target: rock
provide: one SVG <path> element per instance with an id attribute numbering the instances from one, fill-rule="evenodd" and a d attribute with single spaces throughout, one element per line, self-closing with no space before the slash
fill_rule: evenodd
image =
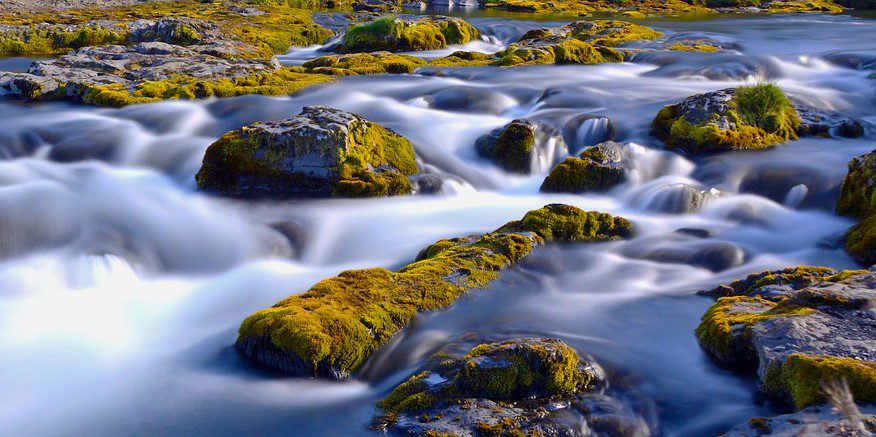
<path id="1" fill-rule="evenodd" d="M 797 139 L 797 129 L 800 121 L 790 101 L 776 85 L 762 84 L 753 86 L 725 89 L 688 97 L 679 103 L 667 106 L 660 110 L 652 123 L 651 135 L 664 141 L 667 148 L 678 150 L 691 154 L 729 150 L 766 148 Z"/>
<path id="2" fill-rule="evenodd" d="M 863 264 L 869 265 L 876 263 L 876 149 L 867 154 L 854 158 L 849 162 L 847 174 L 841 186 L 841 192 L 836 209 L 838 214 L 849 216 L 861 220 L 858 224 L 849 229 L 846 235 L 846 250 L 850 255 Z"/>
<path id="3" fill-rule="evenodd" d="M 372 12 L 386 12 L 394 10 L 396 7 L 395 3 L 391 0 L 360 0 L 353 3 L 353 10 L 359 12 L 363 11 Z"/>
<path id="4" fill-rule="evenodd" d="M 625 170 L 622 164 L 624 160 L 630 158 L 623 144 L 608 141 L 583 151 L 578 157 L 568 157 L 562 162 L 553 168 L 540 187 L 540 191 L 547 192 L 581 193 L 590 191 L 601 192 L 606 191 L 624 182 L 626 178 Z"/>
<path id="5" fill-rule="evenodd" d="M 761 389 L 770 396 L 802 408 L 824 402 L 820 385 L 833 380 L 846 379 L 857 403 L 868 403 L 876 401 L 876 321 L 872 310 L 876 305 L 876 273 L 868 271 L 853 271 L 835 272 L 823 268 L 800 267 L 779 272 L 765 272 L 720 288 L 725 295 L 708 310 L 696 332 L 702 346 L 721 364 L 742 370 L 756 367 Z"/>
<path id="6" fill-rule="evenodd" d="M 306 107 L 297 116 L 284 120 L 255 124 L 227 133 L 207 149 L 202 166 L 196 177 L 199 188 L 229 196 L 250 198 L 267 197 L 366 197 L 408 194 L 413 189 L 408 177 L 418 172 L 413 149 L 407 139 L 381 126 L 352 113 L 321 106 Z"/>
<path id="7" fill-rule="evenodd" d="M 384 51 L 396 52 L 440 49 L 455 44 L 464 44 L 470 41 L 480 39 L 480 32 L 464 20 L 455 17 L 437 16 L 416 16 L 408 18 L 398 18 L 388 17 L 379 19 L 370 23 L 354 26 L 348 29 L 337 51 L 344 53 Z"/>
<path id="8" fill-rule="evenodd" d="M 833 135 L 848 138 L 857 138 L 863 136 L 865 130 L 863 122 L 860 120 L 850 118 L 837 112 L 812 107 L 794 101 L 793 105 L 801 122 L 798 128 L 798 135 L 821 136 L 829 136 Z"/>
<path id="9" fill-rule="evenodd" d="M 491 160 L 508 172 L 526 174 L 544 169 L 553 164 L 557 158 L 569 152 L 565 143 L 558 131 L 549 125 L 540 125 L 524 119 L 516 119 L 501 128 L 496 129 L 476 140 L 475 147 L 480 156 Z"/>
<path id="10" fill-rule="evenodd" d="M 514 99 L 504 94 L 491 90 L 478 87 L 454 86 L 439 90 L 425 97 L 431 108 L 452 111 L 471 113 L 478 113 L 499 114 L 510 107 L 520 103 Z"/>
<path id="11" fill-rule="evenodd" d="M 789 436 L 811 435 L 826 436 L 865 436 L 865 433 L 856 432 L 855 427 L 844 414 L 827 405 L 819 405 L 806 408 L 798 412 L 766 418 L 758 417 L 750 419 L 747 423 L 735 426 L 726 433 L 725 437 L 756 437 L 766 435 Z M 862 415 L 860 419 L 865 431 L 871 433 L 876 432 L 876 407 L 870 406 L 866 406 L 859 408 Z"/>
<path id="12" fill-rule="evenodd" d="M 416 68 L 423 66 L 426 62 L 419 58 L 411 56 L 395 54 L 388 52 L 376 52 L 372 53 L 356 53 L 340 55 L 328 55 L 305 62 L 302 66 L 309 72 L 336 76 L 370 74 L 406 74 L 413 73 Z"/>
<path id="13" fill-rule="evenodd" d="M 182 46 L 186 46 L 209 43 L 209 42 L 224 39 L 221 31 L 215 24 L 199 20 L 183 18 L 164 18 L 157 20 L 137 20 L 130 27 L 129 41 L 133 43 L 150 42 L 160 42 Z"/>
<path id="14" fill-rule="evenodd" d="M 463 357 L 434 356 L 426 367 L 397 387 L 378 404 L 384 415 L 373 422 L 379 430 L 415 435 L 449 434 L 454 435 L 588 435 L 592 430 L 618 429 L 637 430 L 642 420 L 618 400 L 604 394 L 604 372 L 588 357 L 582 358 L 571 348 L 558 339 L 522 338 L 476 346 Z M 646 424 L 643 435 L 649 434 Z"/>
<path id="15" fill-rule="evenodd" d="M 423 250 L 416 261 L 395 272 L 380 268 L 347 271 L 318 283 L 308 291 L 290 296 L 270 308 L 253 313 L 240 326 L 236 347 L 241 354 L 259 364 L 301 377 L 348 378 L 380 347 L 411 322 L 419 312 L 445 308 L 471 289 L 485 286 L 497 278 L 500 271 L 514 265 L 536 246 L 548 241 L 581 242 L 627 238 L 633 234 L 632 224 L 625 219 L 593 211 L 588 212 L 566 205 L 550 205 L 528 213 L 520 220 L 511 222 L 489 234 L 442 240 Z"/>
<path id="16" fill-rule="evenodd" d="M 27 73 L 10 73 L 0 72 L 0 99 L 12 98 L 13 99 L 36 100 L 53 94 L 58 90 L 59 86 L 58 82 L 51 78 L 43 77 Z"/>
<path id="17" fill-rule="evenodd" d="M 717 189 L 698 186 L 682 183 L 674 183 L 676 184 L 654 186 L 636 196 L 633 201 L 644 209 L 651 211 L 673 214 L 686 214 L 700 211 L 706 204 L 722 195 Z"/>

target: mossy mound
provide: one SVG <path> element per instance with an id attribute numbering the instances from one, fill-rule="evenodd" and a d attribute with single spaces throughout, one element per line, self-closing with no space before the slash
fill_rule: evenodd
<path id="1" fill-rule="evenodd" d="M 407 177 L 418 172 L 414 152 L 410 143 L 407 139 L 377 124 L 350 113 L 326 107 L 305 107 L 301 114 L 289 119 L 275 122 L 258 123 L 227 133 L 207 149 L 202 166 L 196 176 L 199 188 L 236 197 L 285 197 L 308 196 L 367 197 L 408 194 L 413 189 Z"/>
<path id="2" fill-rule="evenodd" d="M 795 353 L 789 356 L 781 365 L 771 370 L 766 378 L 765 387 L 770 393 L 788 394 L 795 407 L 800 409 L 825 402 L 822 388 L 822 384 L 836 381 L 845 380 L 856 402 L 860 404 L 876 403 L 876 362 L 843 357 L 819 356 L 813 356 L 805 354 Z"/>
<path id="3" fill-rule="evenodd" d="M 763 149 L 797 139 L 797 131 L 800 121 L 790 101 L 780 88 L 772 84 L 759 84 L 692 96 L 677 104 L 667 106 L 660 110 L 652 122 L 651 135 L 665 142 L 667 148 L 683 151 L 690 154 L 729 150 L 752 149 Z"/>
<path id="4" fill-rule="evenodd" d="M 709 53 L 718 51 L 720 47 L 701 41 L 684 41 L 682 42 L 677 42 L 669 46 L 669 50 L 678 51 L 700 52 L 705 53 Z"/>
<path id="5" fill-rule="evenodd" d="M 846 251 L 860 262 L 867 265 L 876 263 L 876 150 L 867 154 L 854 158 L 849 162 L 847 174 L 841 186 L 841 193 L 837 203 L 836 212 L 840 214 L 858 219 L 860 222 L 851 228 L 846 235 Z"/>
<path id="6" fill-rule="evenodd" d="M 389 52 L 376 52 L 372 53 L 357 53 L 341 55 L 331 55 L 318 58 L 306 62 L 301 66 L 309 72 L 334 76 L 380 74 L 406 74 L 413 73 L 415 69 L 426 64 L 422 59 L 411 56 L 394 54 Z"/>
<path id="7" fill-rule="evenodd" d="M 765 11 L 771 13 L 815 13 L 838 14 L 843 13 L 843 6 L 829 1 L 820 1 L 816 0 L 810 1 L 791 0 L 787 1 L 771 1 Z"/>
<path id="8" fill-rule="evenodd" d="M 776 285 L 788 285 L 793 291 L 818 282 L 827 281 L 835 281 L 839 279 L 838 272 L 832 268 L 813 266 L 798 266 L 780 270 L 766 271 L 749 275 L 744 279 L 721 285 L 711 290 L 700 290 L 698 294 L 711 296 L 715 298 L 733 296 L 746 296 L 758 293 L 758 290 L 764 287 Z"/>
<path id="9" fill-rule="evenodd" d="M 862 220 L 857 224 L 850 228 L 846 235 L 846 251 L 857 261 L 865 265 L 871 265 L 876 263 L 876 213 L 867 218 Z"/>
<path id="10" fill-rule="evenodd" d="M 440 49 L 455 44 L 463 44 L 480 38 L 480 32 L 464 20 L 455 17 L 435 16 L 428 16 L 409 20 L 387 17 L 376 20 L 370 23 L 354 26 L 348 29 L 339 48 L 339 52 L 348 53 L 384 51 L 393 52 L 431 50 Z"/>
<path id="11" fill-rule="evenodd" d="M 117 27 L 113 28 L 96 25 L 84 25 L 80 27 L 30 26 L 14 29 L 0 33 L 0 56 L 34 56 L 58 54 L 84 47 L 111 44 L 124 44 L 128 43 L 129 31 L 123 27 Z"/>
<path id="12" fill-rule="evenodd" d="M 624 168 L 618 165 L 622 159 L 619 143 L 607 142 L 590 148 L 584 151 L 577 157 L 568 157 L 562 162 L 553 168 L 540 187 L 541 192 L 565 193 L 603 192 L 621 183 L 626 179 Z"/>
<path id="13" fill-rule="evenodd" d="M 550 205 L 529 213 L 520 221 L 510 223 L 495 232 L 474 237 L 458 238 L 439 241 L 423 251 L 416 261 L 395 272 L 380 268 L 347 271 L 318 283 L 306 292 L 288 297 L 272 307 L 252 314 L 241 325 L 236 347 L 245 356 L 261 364 L 299 376 L 345 378 L 357 370 L 370 355 L 410 322 L 419 312 L 440 309 L 448 306 L 468 290 L 486 285 L 498 277 L 500 271 L 514 264 L 545 240 L 572 241 L 594 241 L 598 239 L 618 238 L 630 231 L 629 221 L 597 212 L 585 212 L 570 206 Z"/>
<path id="14" fill-rule="evenodd" d="M 484 7 L 519 12 L 530 12 L 544 14 L 575 16 L 585 16 L 595 13 L 633 13 L 630 18 L 638 18 L 647 15 L 688 15 L 707 14 L 712 12 L 696 2 L 687 2 L 679 0 L 657 1 L 648 0 L 640 1 L 580 0 L 561 0 L 548 2 L 536 0 L 481 0 L 480 2 Z"/>
<path id="15" fill-rule="evenodd" d="M 481 137 L 475 142 L 475 147 L 479 155 L 493 161 L 505 170 L 514 173 L 527 174 L 531 172 L 535 155 L 536 136 L 538 127 L 530 121 L 522 119 L 517 119 L 491 133 Z"/>
<path id="16" fill-rule="evenodd" d="M 377 404 L 385 414 L 413 413 L 434 408 L 438 404 L 465 398 L 481 398 L 503 401 L 567 396 L 591 386 L 598 377 L 583 362 L 574 350 L 558 339 L 523 338 L 479 345 L 469 351 L 464 357 L 442 359 L 438 364 L 413 376 L 397 387 Z"/>

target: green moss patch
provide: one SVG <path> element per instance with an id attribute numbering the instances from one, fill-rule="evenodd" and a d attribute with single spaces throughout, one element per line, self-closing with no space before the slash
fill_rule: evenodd
<path id="1" fill-rule="evenodd" d="M 708 295 L 713 297 L 744 296 L 751 294 L 757 289 L 769 285 L 789 285 L 794 289 L 802 288 L 817 282 L 836 280 L 838 272 L 832 268 L 812 266 L 798 266 L 780 270 L 766 271 L 749 275 L 745 279 L 734 281 L 729 284 L 721 285 L 711 290 L 698 292 L 699 294 Z"/>
<path id="2" fill-rule="evenodd" d="M 413 73 L 415 69 L 426 64 L 424 60 L 411 56 L 394 54 L 389 52 L 376 52 L 372 53 L 357 53 L 341 55 L 331 55 L 318 58 L 306 62 L 301 66 L 310 72 L 335 76 L 379 74 L 406 74 Z"/>
<path id="3" fill-rule="evenodd" d="M 0 56 L 36 56 L 57 54 L 84 47 L 90 46 L 114 44 L 124 44 L 128 42 L 129 32 L 125 29 L 115 29 L 97 26 L 85 26 L 72 30 L 63 30 L 51 28 L 27 27 L 17 31 L 0 33 Z"/>
<path id="4" fill-rule="evenodd" d="M 795 406 L 799 409 L 825 402 L 821 385 L 827 383 L 844 379 L 847 382 L 855 401 L 860 404 L 876 403 L 876 362 L 841 357 L 815 356 L 796 353 L 790 355 L 778 368 L 770 369 L 765 381 L 766 389 L 773 394 L 785 394 L 789 395 Z"/>
<path id="5" fill-rule="evenodd" d="M 359 368 L 371 354 L 405 326 L 420 312 L 439 309 L 448 306 L 469 289 L 484 286 L 497 278 L 498 272 L 517 262 L 545 239 L 567 241 L 592 241 L 598 238 L 620 238 L 614 229 L 601 229 L 602 226 L 615 227 L 628 221 L 618 218 L 609 219 L 597 213 L 586 213 L 574 207 L 549 206 L 542 212 L 530 212 L 524 220 L 510 224 L 496 231 L 478 237 L 444 240 L 426 250 L 419 260 L 395 272 L 380 268 L 348 271 L 320 282 L 304 293 L 288 297 L 272 307 L 252 314 L 241 324 L 237 345 L 243 354 L 261 363 L 300 375 L 345 377 Z M 589 218 L 598 214 L 598 220 Z"/>
<path id="6" fill-rule="evenodd" d="M 349 29 L 344 37 L 341 51 L 348 53 L 384 51 L 397 52 L 441 49 L 454 44 L 463 44 L 481 37 L 478 30 L 462 19 L 450 17 L 425 17 L 410 21 L 397 19 L 393 17 L 385 17 L 366 24 L 354 26 Z"/>
<path id="7" fill-rule="evenodd" d="M 580 193 L 591 191 L 605 191 L 625 181 L 625 173 L 622 167 L 610 165 L 604 153 L 597 146 L 583 151 L 579 157 L 570 156 L 553 168 L 540 187 L 540 191 L 545 192 Z"/>
<path id="8" fill-rule="evenodd" d="M 789 1 L 771 1 L 766 11 L 770 13 L 815 13 L 838 14 L 843 13 L 843 6 L 829 1 L 820 1 L 816 0 L 810 1 L 799 1 L 791 0 Z"/>
<path id="9" fill-rule="evenodd" d="M 561 0 L 548 2 L 536 0 L 485 0 L 480 2 L 486 7 L 511 11 L 570 16 L 585 16 L 595 13 L 624 13 L 633 12 L 632 18 L 639 18 L 645 15 L 688 15 L 707 14 L 712 11 L 704 7 L 696 5 L 696 2 L 686 2 L 679 0 L 657 1 L 648 0 L 640 1 L 579 0 Z"/>

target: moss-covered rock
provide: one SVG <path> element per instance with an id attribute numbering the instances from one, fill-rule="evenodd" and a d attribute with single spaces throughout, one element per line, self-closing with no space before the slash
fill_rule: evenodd
<path id="1" fill-rule="evenodd" d="M 272 307 L 252 314 L 241 324 L 236 347 L 244 356 L 261 364 L 299 376 L 345 378 L 358 369 L 370 355 L 410 322 L 419 312 L 440 309 L 448 306 L 468 290 L 486 285 L 498 277 L 500 271 L 514 264 L 545 240 L 570 241 L 595 241 L 599 239 L 620 238 L 631 231 L 629 221 L 597 212 L 585 212 L 570 206 L 550 205 L 529 213 L 520 221 L 512 222 L 493 233 L 472 237 L 443 240 L 424 250 L 416 261 L 395 272 L 380 268 L 348 271 L 320 282 L 304 293 L 288 297 Z"/>
<path id="2" fill-rule="evenodd" d="M 305 62 L 302 66 L 309 72 L 334 76 L 380 74 L 406 74 L 413 73 L 415 69 L 426 64 L 424 60 L 411 56 L 394 54 L 389 52 L 375 52 L 373 53 L 358 53 L 339 55 L 328 55 Z"/>
<path id="3" fill-rule="evenodd" d="M 646 15 L 667 15 L 671 16 L 682 15 L 709 14 L 710 10 L 700 5 L 700 2 L 687 2 L 680 0 L 654 1 L 650 0 L 636 1 L 584 0 L 559 0 L 555 1 L 523 0 L 481 0 L 480 2 L 484 7 L 519 12 L 530 12 L 556 15 L 579 16 L 585 16 L 595 13 L 622 13 L 632 18 L 640 18 Z"/>
<path id="4" fill-rule="evenodd" d="M 787 286 L 790 291 L 797 290 L 818 282 L 836 280 L 840 279 L 836 270 L 831 268 L 815 266 L 798 266 L 780 270 L 766 271 L 752 274 L 741 280 L 734 281 L 728 284 L 723 284 L 713 289 L 699 291 L 698 294 L 710 296 L 715 298 L 733 296 L 760 296 L 772 298 L 772 290 L 763 289 L 764 287 L 775 286 Z"/>
<path id="5" fill-rule="evenodd" d="M 538 129 L 537 125 L 527 120 L 519 119 L 513 121 L 501 128 L 479 138 L 475 143 L 475 147 L 479 155 L 485 158 L 490 159 L 508 172 L 527 174 L 531 172 L 536 152 L 536 136 Z"/>
<path id="6" fill-rule="evenodd" d="M 775 394 L 788 395 L 796 408 L 800 409 L 826 402 L 822 389 L 823 384 L 835 381 L 845 380 L 856 402 L 863 404 L 876 403 L 876 361 L 869 361 L 846 357 L 816 356 L 798 353 L 789 355 L 781 365 L 771 369 L 765 380 L 765 388 L 771 393 Z"/>
<path id="7" fill-rule="evenodd" d="M 770 1 L 765 11 L 772 13 L 815 13 L 838 14 L 843 13 L 843 6 L 829 1 L 807 0 L 790 0 L 786 1 Z"/>
<path id="8" fill-rule="evenodd" d="M 348 29 L 338 50 L 345 53 L 384 51 L 396 52 L 440 49 L 455 44 L 463 44 L 480 38 L 480 32 L 464 20 L 455 17 L 437 16 L 425 16 L 411 19 L 404 19 L 389 17 L 382 18 L 366 24 L 357 25 Z"/>
<path id="9" fill-rule="evenodd" d="M 847 174 L 842 184 L 840 196 L 838 200 L 836 209 L 838 214 L 849 216 L 861 220 L 846 233 L 846 251 L 861 263 L 868 265 L 876 263 L 876 150 L 867 154 L 854 158 L 849 162 Z"/>
<path id="10" fill-rule="evenodd" d="M 800 121 L 793 106 L 781 89 L 772 84 L 759 84 L 701 94 L 690 97 L 677 104 L 667 106 L 660 110 L 652 122 L 651 134 L 665 143 L 667 148 L 683 151 L 690 154 L 729 150 L 750 149 L 761 149 L 797 139 L 797 131 Z"/>
<path id="11" fill-rule="evenodd" d="M 623 159 L 622 145 L 614 142 L 606 142 L 585 150 L 577 157 L 569 157 L 552 169 L 541 185 L 540 191 L 544 192 L 567 193 L 600 192 L 608 190 L 621 183 L 626 179 L 624 168 L 620 165 Z"/>
<path id="12" fill-rule="evenodd" d="M 196 176 L 199 188 L 235 197 L 280 197 L 313 196 L 365 197 L 407 194 L 411 192 L 411 184 L 407 177 L 418 172 L 414 152 L 410 143 L 407 139 L 375 123 L 368 121 L 357 115 L 331 108 L 315 106 L 305 108 L 300 114 L 292 118 L 274 122 L 258 123 L 227 133 L 207 149 L 202 166 Z"/>

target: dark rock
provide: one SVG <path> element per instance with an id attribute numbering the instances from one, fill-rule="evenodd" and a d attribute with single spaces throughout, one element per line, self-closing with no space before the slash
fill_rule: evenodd
<path id="1" fill-rule="evenodd" d="M 561 136 L 551 125 L 537 124 L 529 120 L 517 119 L 502 127 L 494 130 L 488 134 L 481 137 L 475 142 L 475 147 L 479 155 L 494 162 L 508 172 L 526 174 L 551 166 L 557 158 L 566 154 L 568 150 Z"/>
<path id="2" fill-rule="evenodd" d="M 556 192 L 579 193 L 590 191 L 600 192 L 608 190 L 626 181 L 626 171 L 623 164 L 625 159 L 629 159 L 629 151 L 625 145 L 613 142 L 605 142 L 584 151 L 577 157 L 569 157 L 552 169 L 550 173 L 545 179 L 540 188 L 541 192 Z"/>
<path id="3" fill-rule="evenodd" d="M 820 109 L 805 105 L 795 101 L 794 106 L 801 123 L 797 130 L 800 135 L 819 136 L 836 136 L 848 138 L 857 138 L 863 136 L 865 130 L 863 122 L 860 120 L 851 118 L 834 111 Z"/>

